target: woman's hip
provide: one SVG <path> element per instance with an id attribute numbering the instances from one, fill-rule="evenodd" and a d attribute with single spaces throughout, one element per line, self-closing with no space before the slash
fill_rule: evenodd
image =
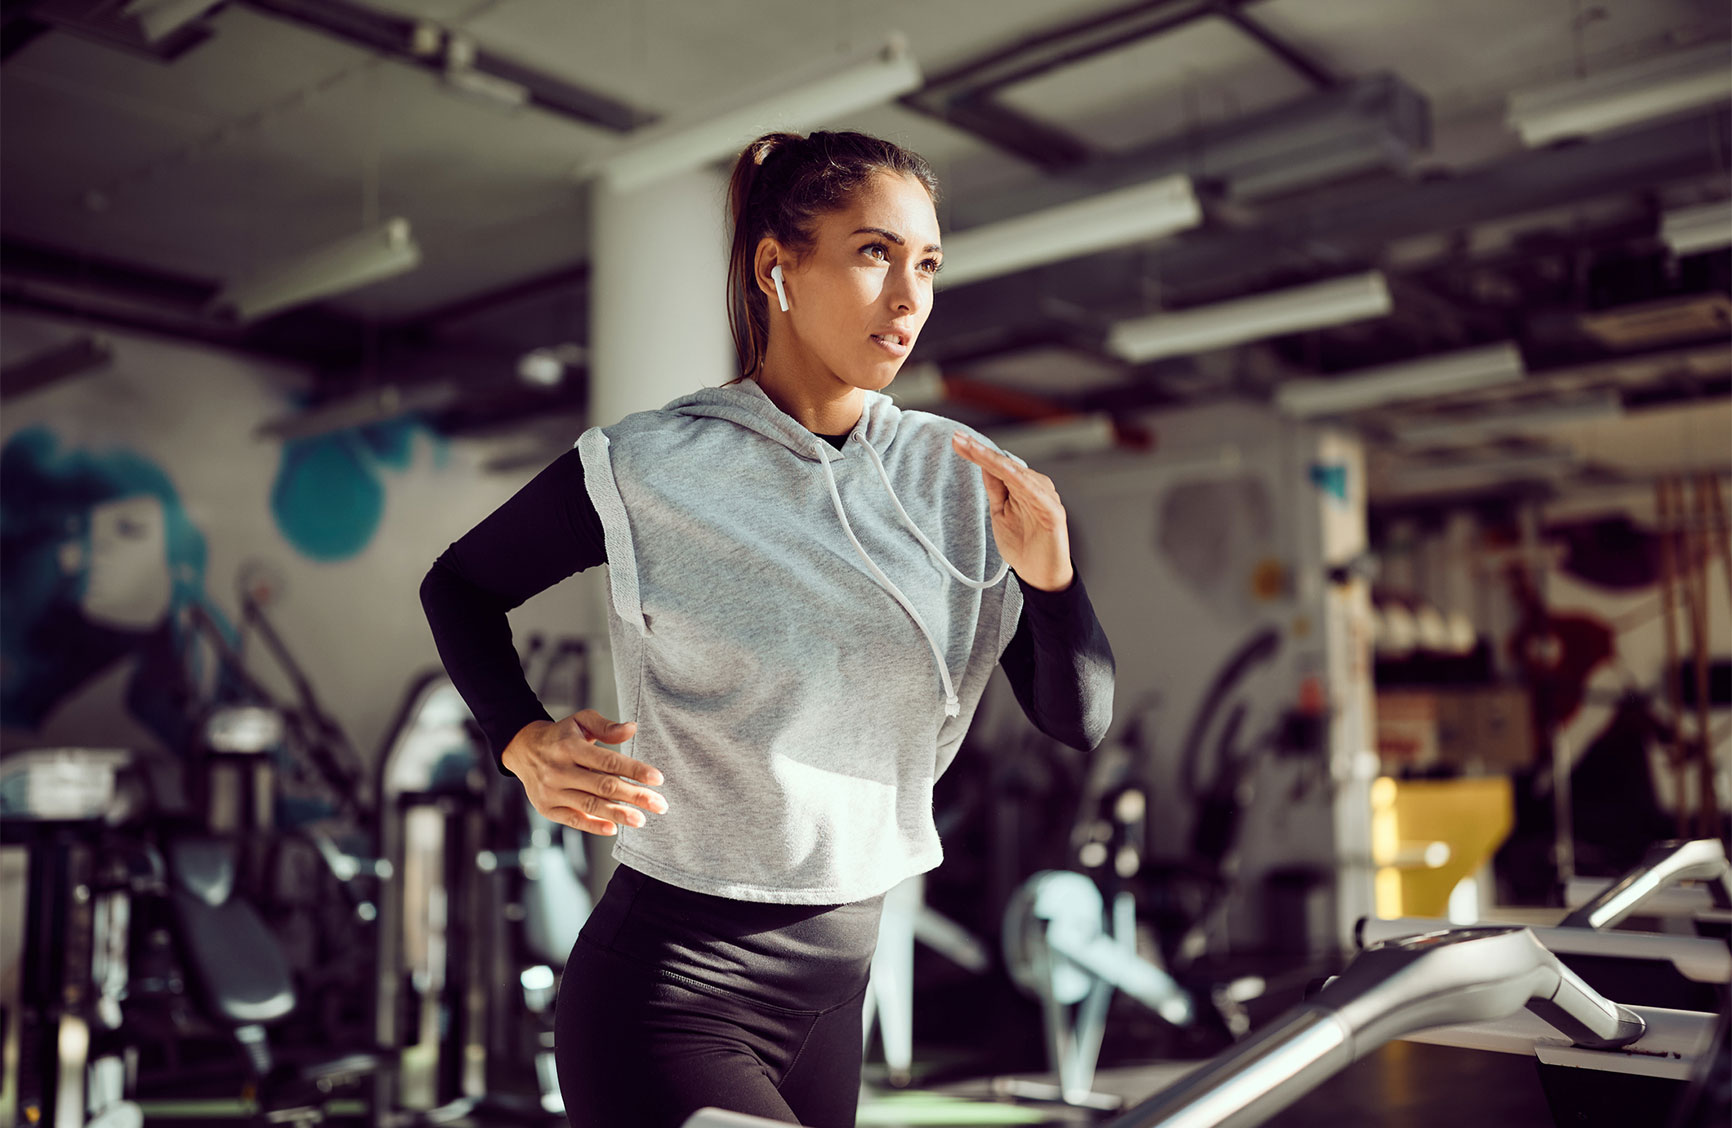
<path id="1" fill-rule="evenodd" d="M 864 990 L 876 944 L 882 897 L 840 905 L 787 905 L 737 901 L 676 887 L 623 865 L 617 869 L 583 929 L 570 961 L 612 964 L 606 974 L 630 976 L 637 971 L 643 990 L 655 982 L 682 986 L 692 992 L 729 998 L 775 1013 L 817 1015 L 847 1004 Z"/>

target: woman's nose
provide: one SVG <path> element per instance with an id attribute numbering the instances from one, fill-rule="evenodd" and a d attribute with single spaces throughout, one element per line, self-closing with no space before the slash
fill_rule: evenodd
<path id="1" fill-rule="evenodd" d="M 891 301 L 899 309 L 914 312 L 921 308 L 923 297 L 919 283 L 912 270 L 893 272 Z"/>

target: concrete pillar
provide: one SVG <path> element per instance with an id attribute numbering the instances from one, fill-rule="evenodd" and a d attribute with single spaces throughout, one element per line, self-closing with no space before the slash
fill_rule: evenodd
<path id="1" fill-rule="evenodd" d="M 667 176 L 646 186 L 618 192 L 601 176 L 590 184 L 591 241 L 589 395 L 588 425 L 609 425 L 630 413 L 657 408 L 685 393 L 725 383 L 737 374 L 726 308 L 727 233 L 726 174 L 706 167 Z M 638 719 L 622 714 L 608 633 L 600 626 L 591 637 L 594 659 L 591 700 L 578 704 L 624 722 Z M 608 576 L 605 568 L 594 568 L 577 577 L 596 624 L 607 622 Z M 599 897 L 612 873 L 611 841 L 604 838 L 588 842 L 591 894 Z M 631 741 L 620 750 L 635 755 Z"/>
<path id="2" fill-rule="evenodd" d="M 727 319 L 726 294 L 727 240 L 726 173 L 705 167 L 678 173 L 625 193 L 611 187 L 604 176 L 591 183 L 590 379 L 590 424 L 607 425 L 634 411 L 657 408 L 681 394 L 724 383 L 737 375 Z"/>

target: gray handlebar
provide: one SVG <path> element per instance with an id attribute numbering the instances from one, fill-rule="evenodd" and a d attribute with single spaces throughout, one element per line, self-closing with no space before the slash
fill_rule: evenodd
<path id="1" fill-rule="evenodd" d="M 1566 916 L 1559 926 L 1602 930 L 1611 928 L 1638 909 L 1663 888 L 1689 879 L 1707 882 L 1715 905 L 1720 909 L 1732 908 L 1732 874 L 1723 845 L 1718 839 L 1664 841 L 1651 846 L 1638 865 L 1591 900 Z"/>
<path id="2" fill-rule="evenodd" d="M 1504 1018 L 1526 1007 L 1582 1047 L 1610 1048 L 1636 1041 L 1646 1029 L 1638 1015 L 1604 998 L 1558 961 L 1525 927 L 1498 926 L 1455 929 L 1386 941 L 1367 948 L 1312 1000 L 1293 1009 L 1263 1030 L 1109 1123 L 1108 1128 L 1250 1128 L 1286 1107 L 1337 1072 L 1391 1040 L 1429 1027 Z"/>

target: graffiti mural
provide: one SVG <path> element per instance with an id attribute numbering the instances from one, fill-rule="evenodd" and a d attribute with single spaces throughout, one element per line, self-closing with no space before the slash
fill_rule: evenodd
<path id="1" fill-rule="evenodd" d="M 285 538 L 308 558 L 323 561 L 344 560 L 361 553 L 371 541 L 383 517 L 386 493 L 380 470 L 406 471 L 412 462 L 414 435 L 421 430 L 434 441 L 435 468 L 444 462 L 444 439 L 413 416 L 285 442 L 270 501 L 274 520 Z"/>
<path id="2" fill-rule="evenodd" d="M 124 659 L 137 658 L 125 695 L 126 710 L 171 749 L 185 746 L 191 704 L 201 692 L 223 693 L 226 679 L 188 623 L 187 611 L 197 605 L 232 642 L 235 629 L 205 594 L 206 539 L 190 520 L 170 476 L 150 460 L 128 450 L 90 451 L 62 450 L 54 432 L 38 425 L 16 433 L 0 449 L 0 723 L 34 730 L 68 696 Z"/>

